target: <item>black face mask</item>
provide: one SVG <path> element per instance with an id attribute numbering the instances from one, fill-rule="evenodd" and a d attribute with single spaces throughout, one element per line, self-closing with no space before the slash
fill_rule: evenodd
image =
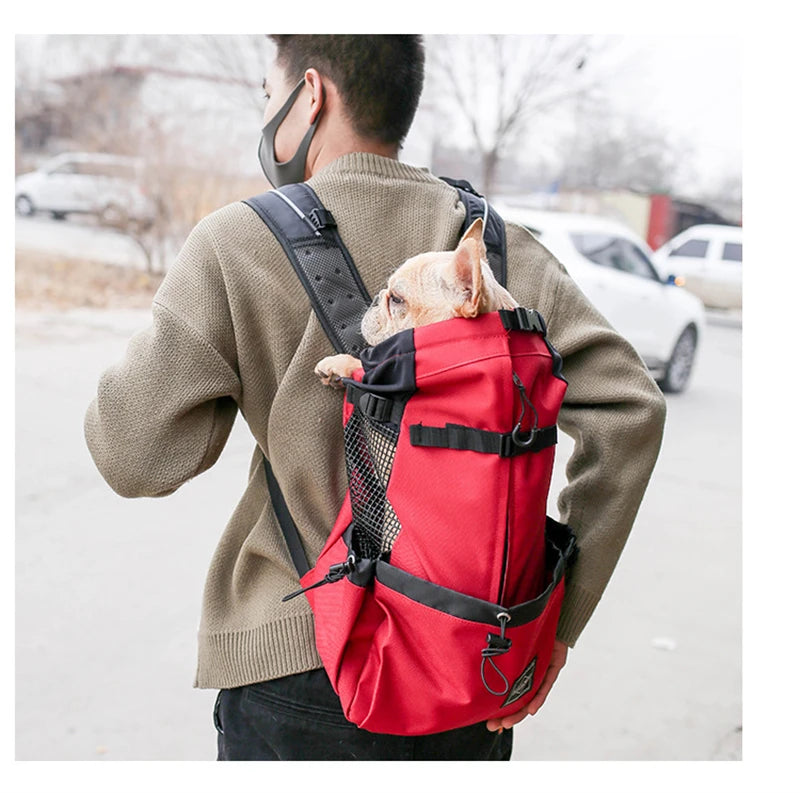
<path id="1" fill-rule="evenodd" d="M 304 77 L 293 90 L 283 105 L 269 122 L 262 128 L 262 135 L 258 150 L 258 156 L 263 172 L 271 184 L 276 188 L 290 184 L 304 181 L 306 160 L 311 141 L 320 118 L 319 113 L 309 128 L 292 158 L 282 163 L 275 159 L 274 139 L 278 128 L 291 109 L 300 93 L 305 82 Z"/>

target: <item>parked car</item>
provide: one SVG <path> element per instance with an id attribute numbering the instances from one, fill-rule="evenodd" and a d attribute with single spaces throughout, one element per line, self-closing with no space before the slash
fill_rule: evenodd
<path id="1" fill-rule="evenodd" d="M 152 222 L 155 215 L 155 205 L 146 195 L 141 186 L 142 162 L 134 158 L 91 153 L 70 153 L 57 156 L 47 161 L 34 171 L 18 176 L 15 183 L 15 207 L 19 215 L 32 215 L 37 212 L 49 212 L 55 219 L 62 219 L 72 213 L 86 213 L 94 215 L 109 225 L 124 225 L 130 220 L 146 224 Z"/>
<path id="2" fill-rule="evenodd" d="M 618 332 L 630 341 L 665 392 L 681 392 L 687 387 L 701 337 L 705 327 L 704 307 L 699 299 L 682 288 L 672 275 L 662 279 L 651 260 L 652 252 L 645 242 L 624 225 L 609 219 L 587 215 L 528 209 L 498 202 L 494 205 L 505 219 L 526 227 L 564 266 L 583 292 Z"/>
<path id="3" fill-rule="evenodd" d="M 742 308 L 742 244 L 743 232 L 741 227 L 705 224 L 691 227 L 681 232 L 658 249 L 653 256 L 654 262 L 662 273 L 666 270 L 684 276 L 686 288 L 698 296 L 708 308 L 737 309 Z"/>

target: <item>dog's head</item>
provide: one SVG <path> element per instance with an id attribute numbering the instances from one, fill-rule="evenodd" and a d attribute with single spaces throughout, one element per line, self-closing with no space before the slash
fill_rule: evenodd
<path id="1" fill-rule="evenodd" d="M 483 237 L 483 221 L 478 217 L 463 235 L 455 251 L 424 253 L 409 259 L 390 276 L 387 288 L 380 291 L 363 318 L 361 327 L 362 335 L 368 344 L 374 345 L 403 330 L 457 317 L 469 318 L 501 309 L 513 309 L 518 305 L 507 290 L 498 283 L 489 267 Z"/>

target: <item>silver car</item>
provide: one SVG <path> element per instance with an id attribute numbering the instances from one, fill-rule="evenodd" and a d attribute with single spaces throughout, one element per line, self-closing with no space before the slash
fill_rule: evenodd
<path id="1" fill-rule="evenodd" d="M 19 215 L 32 215 L 37 212 L 47 212 L 57 219 L 62 219 L 73 212 L 95 215 L 104 223 L 119 226 L 131 221 L 147 224 L 153 221 L 155 211 L 154 202 L 147 197 L 142 187 L 142 162 L 134 158 L 92 153 L 71 153 L 59 155 L 47 161 L 34 171 L 18 176 L 15 183 L 15 208 Z"/>

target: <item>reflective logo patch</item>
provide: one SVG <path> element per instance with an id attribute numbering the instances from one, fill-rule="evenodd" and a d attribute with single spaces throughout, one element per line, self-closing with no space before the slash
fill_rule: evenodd
<path id="1" fill-rule="evenodd" d="M 534 658 L 517 679 L 514 683 L 502 707 L 505 707 L 518 700 L 531 690 L 533 683 L 536 664 L 538 656 L 534 656 Z"/>

